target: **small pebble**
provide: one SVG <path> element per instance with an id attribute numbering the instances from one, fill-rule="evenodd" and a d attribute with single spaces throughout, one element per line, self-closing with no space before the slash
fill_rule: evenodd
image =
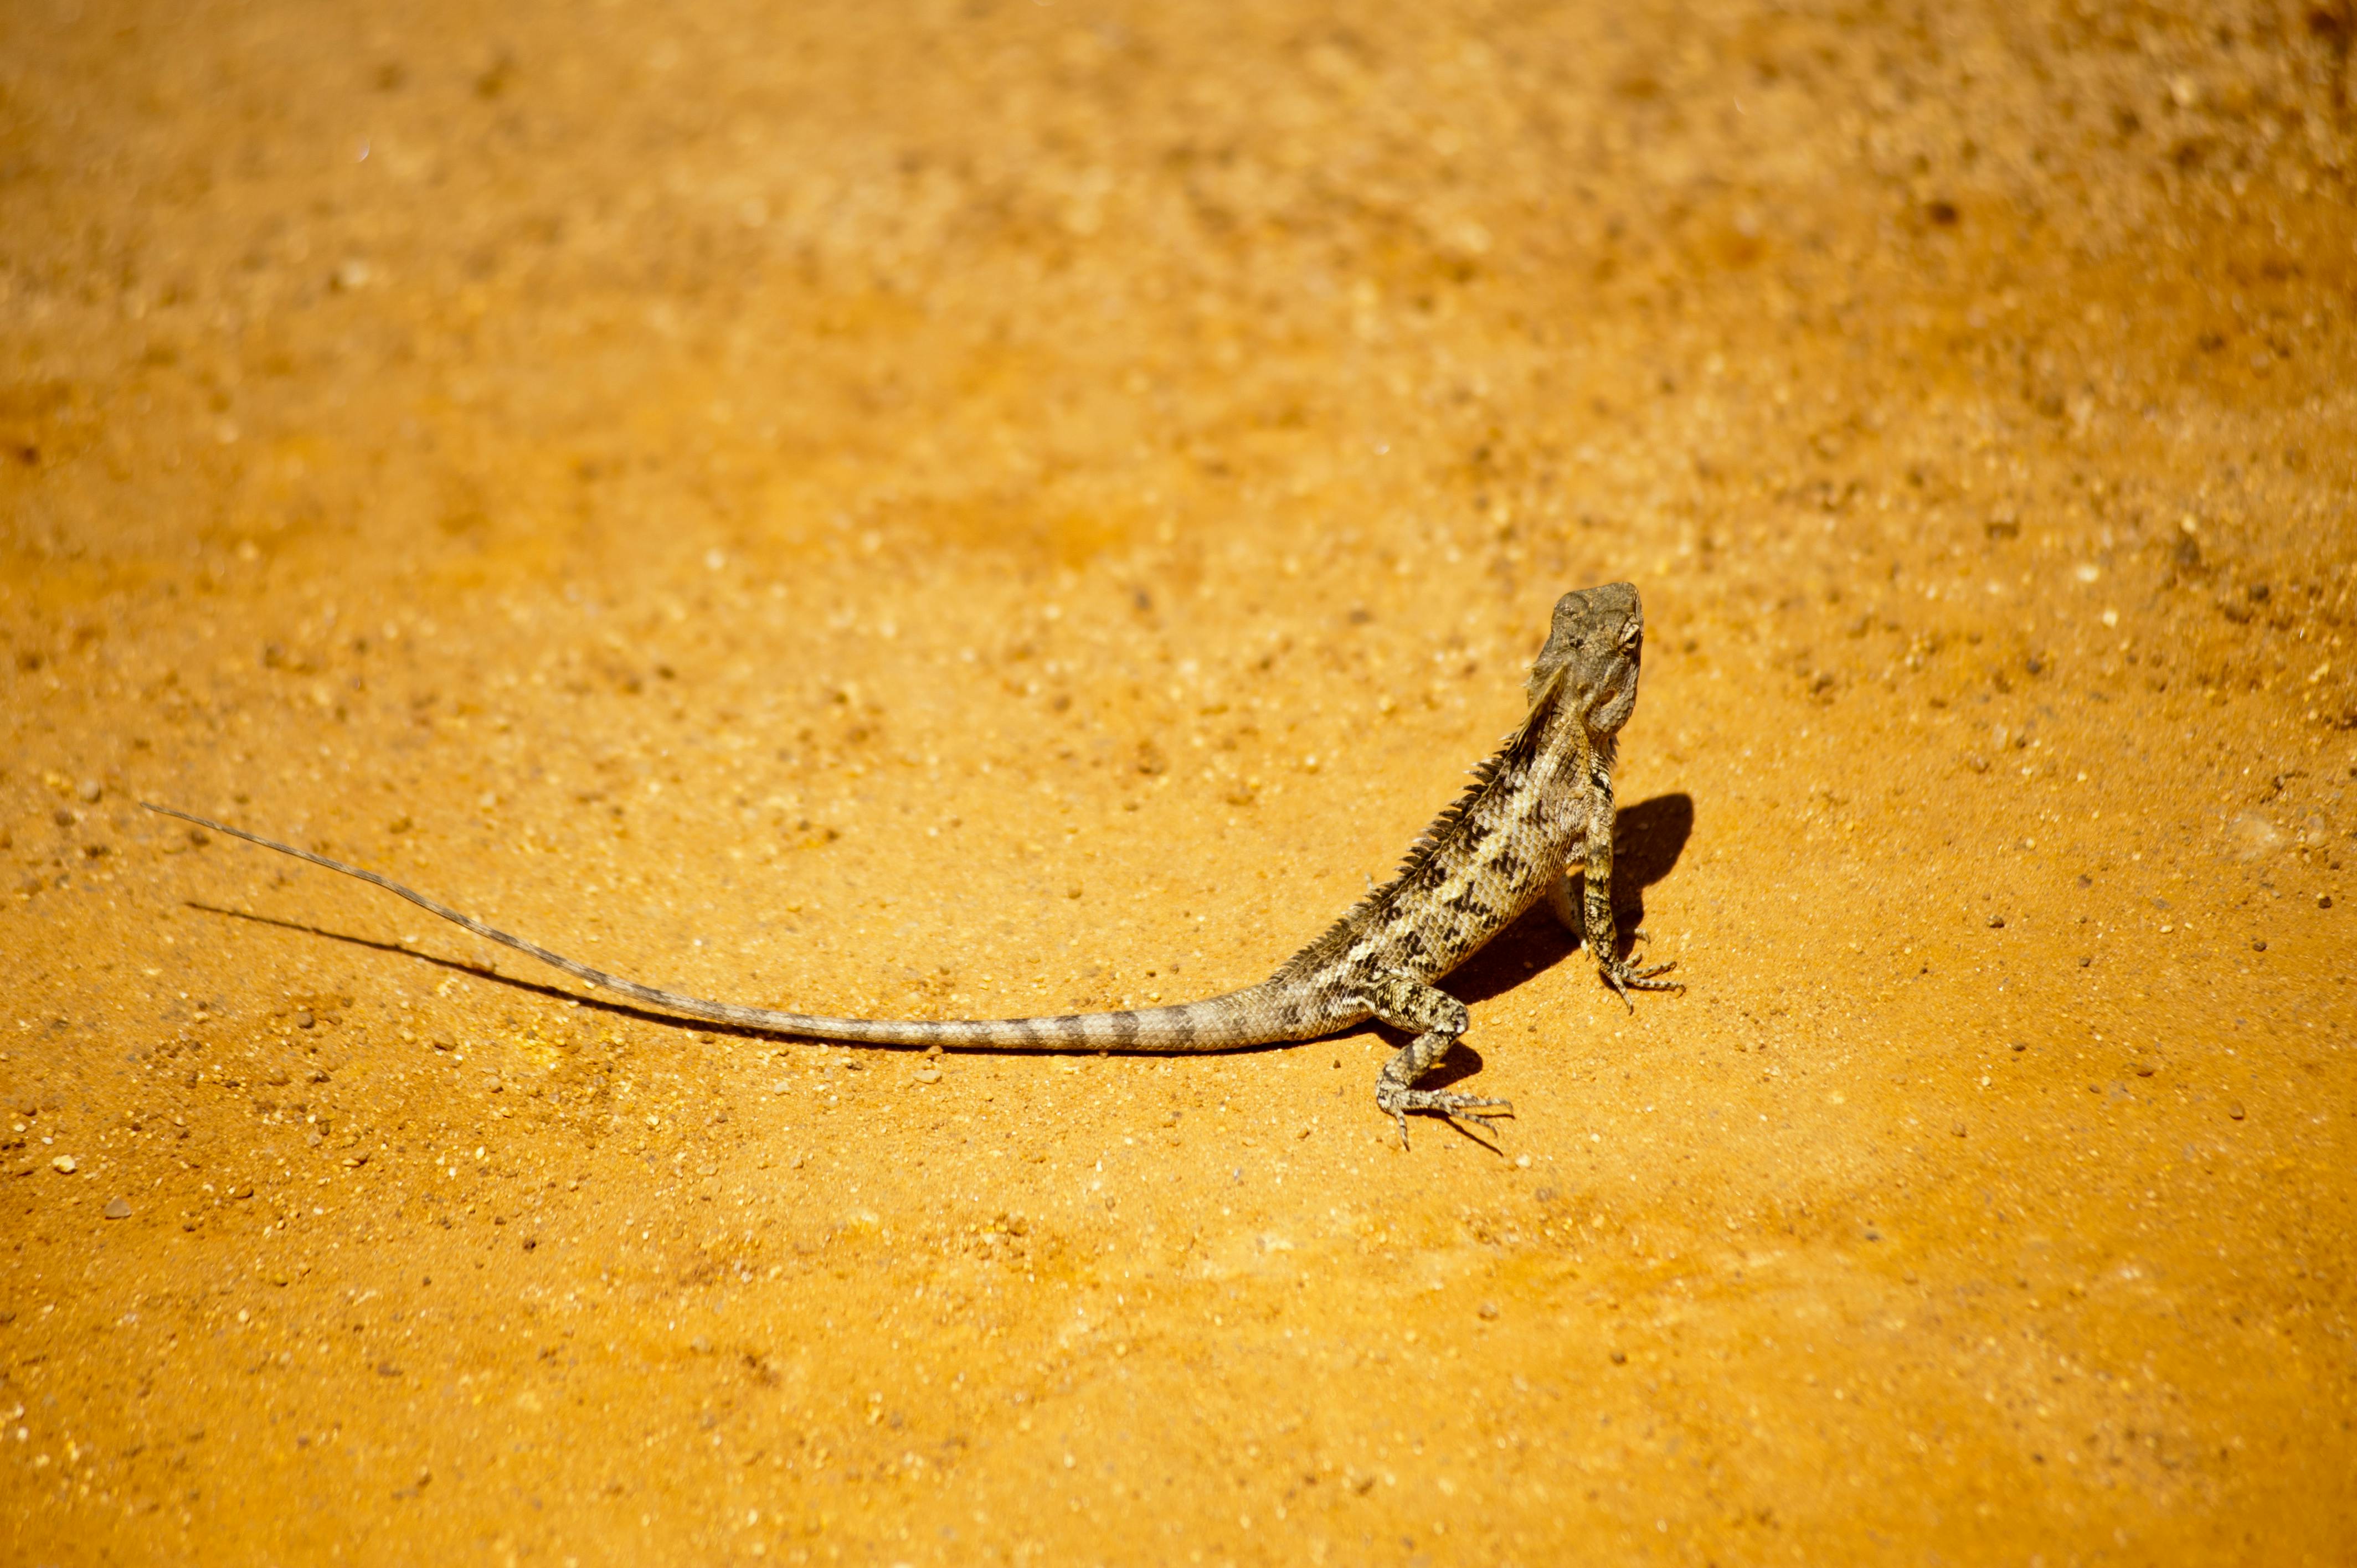
<path id="1" fill-rule="evenodd" d="M 1988 917 L 1987 924 L 1990 929 L 2003 929 L 2007 922 L 2002 915 L 1993 914 Z"/>
<path id="2" fill-rule="evenodd" d="M 2134 1070 L 2138 1077 L 2153 1077 L 2157 1070 L 2156 1065 L 2148 1062 L 2139 1062 L 2135 1065 Z"/>
<path id="3" fill-rule="evenodd" d="M 2232 1120 L 2242 1121 L 2244 1117 L 2244 1108 L 2239 1101 L 2230 1101 L 2227 1110 L 2227 1113 Z"/>
<path id="4" fill-rule="evenodd" d="M 1963 1138 L 1967 1136 L 1967 1128 L 1965 1123 L 1960 1122 L 1953 1124 L 1952 1131 L 1954 1137 Z"/>
<path id="5" fill-rule="evenodd" d="M 914 1076 L 919 1082 L 930 1084 L 939 1082 L 942 1075 L 938 1069 L 925 1068 L 917 1070 Z"/>
<path id="6" fill-rule="evenodd" d="M 110 1198 L 103 1210 L 104 1217 L 112 1221 L 130 1218 L 133 1209 L 126 1200 L 120 1197 Z"/>
<path id="7" fill-rule="evenodd" d="M 79 783 L 76 793 L 86 803 L 95 803 L 102 798 L 102 787 L 98 780 L 91 779 L 85 779 Z"/>
<path id="8" fill-rule="evenodd" d="M 2319 894 L 2317 897 L 2317 905 L 2319 909 L 2330 909 L 2333 905 L 2332 897 L 2329 894 Z"/>
<path id="9" fill-rule="evenodd" d="M 1495 1302 L 1485 1300 L 1480 1304 L 1477 1309 L 1478 1316 L 1486 1320 L 1494 1320 L 1499 1315 L 1499 1307 Z"/>
<path id="10" fill-rule="evenodd" d="M 69 1155 L 61 1155 L 53 1158 L 51 1162 L 52 1168 L 60 1174 L 67 1175 L 74 1174 L 77 1168 L 77 1163 L 74 1157 Z"/>
<path id="11" fill-rule="evenodd" d="M 2016 1041 L 2012 1043 L 2010 1048 L 2016 1052 L 2025 1052 L 2028 1047 L 2026 1042 Z"/>
<path id="12" fill-rule="evenodd" d="M 298 1028 L 310 1029 L 316 1026 L 316 1017 L 308 1009 L 296 1012 L 295 1022 Z"/>
<path id="13" fill-rule="evenodd" d="M 2267 950 L 2268 943 L 2263 939 L 2255 939 L 2252 943 L 2253 950 L 2264 952 Z"/>
<path id="14" fill-rule="evenodd" d="M 1615 1348 L 1609 1354 L 1609 1359 L 1614 1365 L 1626 1364 L 1627 1359 L 1625 1351 Z"/>

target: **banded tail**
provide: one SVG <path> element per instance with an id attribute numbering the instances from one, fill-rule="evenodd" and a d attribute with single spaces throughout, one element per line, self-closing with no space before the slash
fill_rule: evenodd
<path id="1" fill-rule="evenodd" d="M 522 951 L 590 985 L 661 1009 L 754 1030 L 845 1043 L 1050 1052 L 1125 1051 L 1169 1052 L 1211 1051 L 1313 1036 L 1349 1020 L 1312 1019 L 1265 983 L 1192 1003 L 1142 1010 L 990 1020 L 872 1020 L 802 1014 L 694 997 L 632 981 L 587 965 L 490 926 L 380 874 L 176 809 L 143 800 L 142 807 L 372 884 L 486 940 Z"/>

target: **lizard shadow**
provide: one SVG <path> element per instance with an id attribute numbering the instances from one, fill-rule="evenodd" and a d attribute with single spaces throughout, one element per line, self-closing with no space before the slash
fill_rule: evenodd
<path id="1" fill-rule="evenodd" d="M 436 955 L 402 943 L 361 937 L 307 924 L 189 900 L 183 907 L 204 913 L 300 933 L 389 954 L 396 954 L 500 986 L 620 1017 L 672 1026 L 686 1026 L 712 1033 L 750 1037 L 775 1037 L 759 1031 L 712 1021 L 684 1018 L 673 1014 L 568 990 L 560 986 L 523 979 L 481 964 Z"/>
<path id="2" fill-rule="evenodd" d="M 1678 792 L 1657 796 L 1618 811 L 1614 836 L 1614 909 L 1625 950 L 1645 918 L 1644 892 L 1674 869 L 1692 834 L 1695 816 L 1693 797 Z M 1492 999 L 1566 959 L 1582 945 L 1544 902 L 1526 911 L 1443 983 L 1443 988 L 1470 1005 Z"/>

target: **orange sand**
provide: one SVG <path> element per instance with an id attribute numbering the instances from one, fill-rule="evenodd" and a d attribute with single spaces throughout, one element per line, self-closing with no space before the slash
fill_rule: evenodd
<path id="1" fill-rule="evenodd" d="M 1781 7 L 1108 5 L 149 5 L 33 0 L 0 12 L 1 854 L 0 1558 L 12 1563 L 2339 1563 L 2357 1558 L 2352 1003 L 2357 96 L 2349 6 Z M 151 797 L 327 847 L 586 959 L 704 993 L 823 1010 L 983 1016 L 1201 994 L 1262 975 L 1379 877 L 1518 710 L 1520 674 L 1564 588 L 1636 581 L 1652 621 L 1643 697 L 1624 742 L 1621 892 L 1693 988 L 1623 1011 L 1541 912 L 1456 978 L 1475 1024 L 1447 1077 L 1516 1103 L 1499 1155 L 1430 1124 L 1405 1155 L 1371 1103 L 1380 1035 L 1210 1059 L 938 1059 L 714 1034 L 601 1004 L 373 890 L 138 813 Z"/>

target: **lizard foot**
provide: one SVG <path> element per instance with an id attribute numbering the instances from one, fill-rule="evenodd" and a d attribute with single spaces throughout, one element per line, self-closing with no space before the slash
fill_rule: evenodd
<path id="1" fill-rule="evenodd" d="M 1409 1146 L 1406 1113 L 1412 1112 L 1440 1114 L 1459 1129 L 1478 1136 L 1491 1132 L 1489 1122 L 1496 1117 L 1514 1115 L 1509 1101 L 1468 1096 L 1448 1091 L 1395 1087 L 1379 1083 L 1377 1096 L 1379 1109 L 1391 1114 L 1399 1128 L 1404 1150 Z"/>
<path id="2" fill-rule="evenodd" d="M 1657 978 L 1676 967 L 1674 960 L 1643 968 L 1633 967 L 1626 959 L 1619 959 L 1608 964 L 1599 965 L 1600 975 L 1634 1013 L 1634 1004 L 1628 993 L 1632 989 L 1642 991 L 1684 991 L 1684 983 Z"/>

